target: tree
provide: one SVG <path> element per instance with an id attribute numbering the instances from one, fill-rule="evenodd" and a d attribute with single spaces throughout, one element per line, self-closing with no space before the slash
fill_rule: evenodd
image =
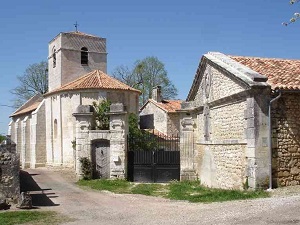
<path id="1" fill-rule="evenodd" d="M 43 61 L 42 62 L 33 64 L 28 66 L 23 75 L 17 77 L 20 83 L 17 87 L 11 90 L 11 93 L 16 96 L 15 97 L 13 105 L 17 108 L 24 104 L 25 102 L 35 95 L 39 93 L 41 94 L 45 94 L 48 90 L 48 66 L 47 62 Z"/>
<path id="2" fill-rule="evenodd" d="M 0 143 L 4 140 L 7 138 L 5 136 L 0 134 Z"/>
<path id="3" fill-rule="evenodd" d="M 107 100 L 104 100 L 98 104 L 97 102 L 93 102 L 94 111 L 93 116 L 92 129 L 95 130 L 109 130 L 109 126 L 110 118 L 107 114 L 110 110 L 110 108 L 111 102 Z"/>
<path id="4" fill-rule="evenodd" d="M 289 22 L 283 22 L 282 24 L 286 26 L 291 23 L 296 22 L 296 19 L 297 21 L 300 17 L 300 13 L 294 13 L 294 15 L 290 20 Z M 291 5 L 299 2 L 300 0 L 290 0 L 290 3 Z"/>
<path id="5" fill-rule="evenodd" d="M 146 57 L 145 59 L 136 61 L 132 69 L 127 68 L 129 67 L 120 66 L 115 69 L 113 73 L 113 76 L 121 81 L 134 88 L 139 89 L 142 93 L 141 99 L 140 103 L 143 104 L 150 98 L 152 97 L 152 91 L 153 87 L 160 85 L 162 88 L 162 98 L 167 99 L 175 98 L 177 95 L 177 90 L 173 83 L 172 83 L 168 77 L 167 72 L 162 62 L 157 59 L 159 58 L 151 56 L 153 57 Z"/>

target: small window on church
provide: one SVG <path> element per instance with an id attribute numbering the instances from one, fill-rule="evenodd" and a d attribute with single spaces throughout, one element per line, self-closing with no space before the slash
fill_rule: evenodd
<path id="1" fill-rule="evenodd" d="M 56 66 L 56 51 L 57 50 L 53 49 L 53 57 L 52 55 L 53 59 L 53 68 L 57 67 Z"/>
<path id="2" fill-rule="evenodd" d="M 57 119 L 55 119 L 54 121 L 54 125 L 53 134 L 55 140 L 57 137 Z"/>
<path id="3" fill-rule="evenodd" d="M 84 48 L 81 48 L 81 64 L 84 65 L 88 65 L 88 49 L 86 47 L 82 47 Z"/>

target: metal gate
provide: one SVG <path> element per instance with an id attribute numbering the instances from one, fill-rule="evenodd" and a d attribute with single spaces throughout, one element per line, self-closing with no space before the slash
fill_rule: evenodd
<path id="1" fill-rule="evenodd" d="M 168 182 L 172 180 L 179 180 L 180 176 L 180 160 L 179 141 L 179 137 L 169 137 L 155 134 L 157 135 L 150 134 L 149 136 L 144 134 L 143 140 L 130 139 L 130 136 L 128 139 L 128 145 L 129 149 L 128 154 L 128 180 L 136 182 L 152 182 L 159 183 Z"/>

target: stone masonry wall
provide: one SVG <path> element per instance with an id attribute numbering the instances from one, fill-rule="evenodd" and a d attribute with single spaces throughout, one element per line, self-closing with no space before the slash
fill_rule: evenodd
<path id="1" fill-rule="evenodd" d="M 180 125 L 180 115 L 177 113 L 170 113 L 168 114 L 167 127 L 167 135 L 171 136 L 175 136 L 179 135 Z"/>
<path id="2" fill-rule="evenodd" d="M 197 102 L 203 102 L 203 110 L 198 113 L 194 128 L 194 133 L 195 139 L 193 156 L 194 158 L 193 162 L 196 173 L 203 184 L 213 187 L 229 189 L 242 189 L 246 179 L 246 173 L 247 163 L 246 158 L 247 142 L 245 141 L 247 122 L 245 118 L 245 111 L 247 108 L 247 98 L 245 95 L 245 86 L 239 82 L 232 80 L 226 72 L 208 64 L 205 69 L 202 80 L 195 99 L 196 102 L 191 105 L 199 106 Z"/>
<path id="3" fill-rule="evenodd" d="M 18 197 L 20 192 L 19 171 L 19 156 L 16 152 L 16 145 L 9 140 L 11 139 L 5 140 L 6 144 L 1 142 L 0 149 L 0 181 L 1 179 L 0 186 L 0 198 L 1 200 L 6 199 L 6 201 L 10 202 L 17 203 Z"/>
<path id="4" fill-rule="evenodd" d="M 272 109 L 272 148 L 273 154 L 272 159 L 273 171 L 273 186 L 281 186 L 300 185 L 300 118 L 299 114 L 300 106 L 300 94 L 293 93 L 287 94 L 283 93 L 281 98 L 275 103 Z"/>

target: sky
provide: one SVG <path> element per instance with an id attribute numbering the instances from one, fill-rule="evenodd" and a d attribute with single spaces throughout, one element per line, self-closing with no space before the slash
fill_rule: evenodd
<path id="1" fill-rule="evenodd" d="M 300 31 L 300 20 L 286 27 L 281 23 L 288 21 L 294 13 L 300 11 L 300 4 L 290 5 L 288 0 L 254 0 L 250 1 L 232 0 L 216 0 L 212 1 L 194 0 L 185 1 L 173 0 L 154 0 L 150 1 L 120 0 L 100 1 L 102 0 L 69 1 L 53 0 L 49 1 L 33 0 L 10 0 L 1 3 L 0 14 L 0 78 L 0 134 L 7 134 L 9 117 L 14 110 L 11 106 L 13 97 L 9 91 L 19 85 L 17 76 L 22 76 L 26 68 L 32 64 L 47 60 L 48 52 L 48 43 L 60 32 L 75 31 L 74 25 L 77 20 L 79 31 L 106 38 L 108 56 L 107 60 L 108 74 L 111 74 L 116 67 L 122 65 L 131 67 L 135 61 L 150 56 L 154 56 L 164 63 L 170 79 L 178 89 L 178 99 L 186 99 L 202 55 L 210 51 L 216 51 L 232 55 L 300 59 L 298 50 Z"/>

